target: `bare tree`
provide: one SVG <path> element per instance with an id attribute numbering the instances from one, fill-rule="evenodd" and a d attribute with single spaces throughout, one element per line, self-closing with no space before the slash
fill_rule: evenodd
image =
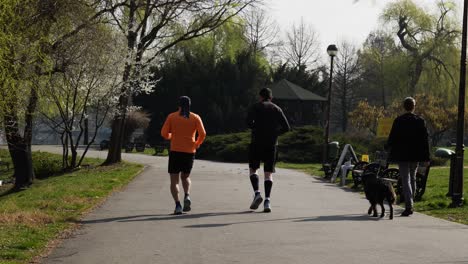
<path id="1" fill-rule="evenodd" d="M 334 117 L 340 121 L 340 125 L 343 132 L 347 131 L 348 123 L 348 117 L 349 113 L 356 103 L 355 91 L 358 86 L 360 79 L 361 69 L 357 54 L 357 48 L 349 42 L 343 41 L 339 46 L 339 52 L 336 59 L 336 70 L 334 80 L 335 85 L 332 93 L 333 93 L 335 100 L 333 109 L 335 109 Z"/>
<path id="2" fill-rule="evenodd" d="M 293 24 L 291 31 L 287 33 L 287 40 L 285 44 L 284 49 L 285 59 L 291 63 L 295 67 L 300 68 L 309 66 L 318 61 L 319 57 L 319 46 L 318 33 L 313 29 L 312 25 L 308 25 L 304 23 L 303 17 L 298 25 Z"/>
<path id="3" fill-rule="evenodd" d="M 264 52 L 268 48 L 277 46 L 281 44 L 278 39 L 278 35 L 280 30 L 278 25 L 267 13 L 264 9 L 258 8 L 251 8 L 247 13 L 244 18 L 246 23 L 245 34 L 250 45 L 251 49 L 253 53 Z"/>
<path id="4" fill-rule="evenodd" d="M 63 148 L 63 168 L 69 170 L 80 166 L 89 148 L 94 142 L 100 129 L 104 124 L 115 105 L 114 97 L 118 95 L 119 75 L 115 70 L 121 68 L 123 58 L 119 57 L 120 51 L 120 41 L 114 37 L 109 29 L 101 27 L 87 28 L 70 39 L 73 43 L 65 46 L 54 58 L 58 60 L 67 60 L 70 64 L 63 73 L 56 73 L 45 87 L 42 93 L 46 102 L 41 108 L 41 113 L 53 130 L 60 135 Z M 87 138 L 89 122 L 91 125 L 91 139 L 83 142 L 85 149 L 82 155 L 78 156 L 78 149 L 81 145 L 83 137 Z"/>
<path id="5" fill-rule="evenodd" d="M 124 134 L 126 112 L 131 100 L 132 96 L 141 91 L 142 84 L 151 78 L 145 74 L 145 69 L 160 58 L 163 53 L 180 42 L 196 38 L 214 30 L 227 21 L 236 16 L 246 8 L 255 4 L 258 0 L 195 0 L 191 1 L 171 0 L 160 1 L 156 0 L 147 0 L 143 1 L 133 0 L 127 0 L 124 7 L 118 8 L 111 12 L 113 22 L 127 39 L 127 48 L 125 64 L 122 76 L 122 84 L 119 98 L 118 111 L 114 118 L 108 156 L 105 164 L 112 164 L 121 161 L 121 153 Z M 107 0 L 112 3 L 117 0 Z M 147 85 L 142 87 L 151 87 Z"/>

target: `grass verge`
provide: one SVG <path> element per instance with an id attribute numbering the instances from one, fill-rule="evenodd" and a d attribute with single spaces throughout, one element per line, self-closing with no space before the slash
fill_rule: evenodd
<path id="1" fill-rule="evenodd" d="M 142 169 L 142 165 L 126 163 L 105 167 L 96 166 L 103 161 L 95 159 L 87 159 L 85 163 L 90 165 L 83 169 L 69 173 L 56 175 L 42 180 L 36 180 L 33 186 L 25 191 L 14 193 L 9 193 L 4 189 L 0 193 L 0 263 L 27 263 L 45 251 L 48 244 L 55 240 L 59 235 L 73 227 L 83 214 L 102 202 L 114 191 L 121 188 L 131 181 Z M 43 155 L 57 155 L 41 153 Z"/>
<path id="2" fill-rule="evenodd" d="M 168 149 L 164 149 L 163 152 L 158 152 L 156 155 L 156 152 L 154 148 L 145 148 L 144 152 L 138 152 L 134 149 L 133 148 L 132 152 L 125 152 L 125 149 L 122 150 L 122 154 L 123 153 L 140 154 L 154 156 L 168 156 L 169 154 L 169 153 Z"/>
<path id="3" fill-rule="evenodd" d="M 443 219 L 468 225 L 468 206 L 466 202 L 462 208 L 449 208 L 451 201 L 450 197 L 445 196 L 448 192 L 449 178 L 449 168 L 445 167 L 433 167 L 431 169 L 427 184 L 425 193 L 422 198 L 422 200 L 415 203 L 415 211 Z M 284 163 L 280 162 L 277 167 L 302 171 L 314 176 L 319 177 L 323 175 L 323 171 L 320 171 L 321 167 L 321 164 L 298 164 Z M 346 186 L 351 187 L 352 185 L 351 175 L 349 173 Z M 464 197 L 468 198 L 468 188 L 464 187 Z M 468 186 L 468 177 L 465 176 L 464 181 L 464 186 Z M 465 168 L 464 175 L 468 175 L 468 169 Z M 362 191 L 361 189 L 356 191 Z"/>

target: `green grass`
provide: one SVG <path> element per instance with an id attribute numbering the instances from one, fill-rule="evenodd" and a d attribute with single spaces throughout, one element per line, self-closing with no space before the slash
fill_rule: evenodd
<path id="1" fill-rule="evenodd" d="M 468 225 L 468 206 L 466 202 L 464 206 L 460 208 L 449 208 L 451 201 L 450 197 L 445 197 L 448 191 L 449 175 L 449 168 L 445 167 L 433 167 L 431 169 L 427 184 L 425 193 L 422 198 L 422 200 L 415 203 L 415 210 L 418 212 L 451 221 Z M 323 171 L 321 171 L 321 164 L 300 164 L 282 163 L 278 163 L 278 167 L 289 169 L 293 169 L 305 172 L 311 175 L 319 177 L 323 176 Z M 468 169 L 465 169 L 464 174 L 464 195 L 465 199 L 468 199 Z M 347 188 L 353 186 L 350 173 L 349 173 L 346 183 Z"/>
<path id="2" fill-rule="evenodd" d="M 9 193 L 4 189 L 0 193 L 0 263 L 27 263 L 45 250 L 47 244 L 55 239 L 64 231 L 71 228 L 82 215 L 103 201 L 109 194 L 130 182 L 142 169 L 141 165 L 125 163 L 119 165 L 104 167 L 96 166 L 103 161 L 95 159 L 88 159 L 84 162 L 89 166 L 71 173 L 61 174 L 41 180 L 36 180 L 31 188 L 21 192 Z"/>
<path id="3" fill-rule="evenodd" d="M 449 168 L 440 168 L 436 167 L 431 169 L 427 184 L 426 191 L 421 201 L 415 203 L 415 207 L 416 211 L 451 221 L 457 222 L 468 225 L 468 206 L 465 201 L 464 207 L 459 208 L 448 208 L 451 201 L 450 197 L 445 197 L 448 191 L 449 175 Z M 468 199 L 468 170 L 464 169 L 464 197 Z"/>
<path id="4" fill-rule="evenodd" d="M 0 166 L 0 180 L 2 180 L 4 181 L 10 178 L 12 178 L 11 177 L 13 173 L 11 169 L 13 167 L 9 153 L 6 150 L 0 149 L 0 161 L 7 162 L 10 164 L 10 169 L 8 172 L 6 166 Z"/>
<path id="5" fill-rule="evenodd" d="M 154 156 L 168 156 L 169 154 L 168 149 L 164 149 L 162 153 L 160 152 L 157 153 L 157 155 L 155 155 L 155 149 L 153 148 L 145 148 L 145 151 L 143 152 L 137 152 L 134 148 L 133 151 L 131 153 L 135 154 L 140 154 Z M 124 151 L 126 150 L 124 149 L 122 149 L 122 153 L 129 153 Z"/>
<path id="6" fill-rule="evenodd" d="M 288 169 L 292 169 L 300 171 L 302 171 L 311 175 L 316 176 L 323 175 L 322 166 L 321 164 L 300 164 L 292 163 L 278 162 L 277 165 L 280 168 Z"/>

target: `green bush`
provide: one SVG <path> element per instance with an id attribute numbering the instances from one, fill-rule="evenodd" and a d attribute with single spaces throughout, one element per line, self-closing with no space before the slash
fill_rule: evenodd
<path id="1" fill-rule="evenodd" d="M 323 141 L 323 129 L 313 126 L 297 127 L 290 132 L 283 135 L 279 138 L 279 143 L 278 147 L 279 151 L 279 160 L 282 161 L 298 163 L 315 163 L 320 162 L 322 157 Z"/>
<path id="2" fill-rule="evenodd" d="M 431 166 L 448 166 L 449 159 L 440 158 L 433 156 L 431 159 Z"/>
<path id="3" fill-rule="evenodd" d="M 49 177 L 49 176 L 57 174 L 62 172 L 62 155 L 51 154 L 38 151 L 32 153 L 33 165 L 36 178 L 41 179 Z M 13 166 L 8 150 L 0 150 L 0 158 L 4 161 L 10 162 L 10 171 L 3 171 L 3 167 L 0 175 L 0 179 L 5 180 L 9 179 L 13 174 Z"/>
<path id="4" fill-rule="evenodd" d="M 62 172 L 62 155 L 56 155 L 48 153 L 38 151 L 32 153 L 33 163 L 34 170 L 36 178 L 40 179 L 48 177 L 58 173 Z"/>
<path id="5" fill-rule="evenodd" d="M 220 135 L 208 136 L 204 143 L 197 152 L 197 157 L 203 159 L 230 162 L 246 162 L 248 159 L 247 155 L 248 151 L 248 146 L 250 142 L 250 132 L 241 132 L 232 134 Z"/>
<path id="6" fill-rule="evenodd" d="M 311 126 L 307 126 L 293 129 L 294 130 L 283 135 L 279 138 L 279 160 L 283 161 L 299 163 L 312 162 L 319 162 L 321 157 L 323 134 L 323 130 L 319 128 Z M 197 158 L 212 160 L 230 162 L 248 162 L 248 150 L 250 142 L 250 131 L 232 134 L 209 136 L 197 153 Z"/>
<path id="7" fill-rule="evenodd" d="M 321 128 L 312 126 L 296 127 L 291 131 L 279 137 L 278 154 L 278 160 L 281 161 L 295 163 L 320 163 L 322 159 L 323 140 L 323 131 Z M 203 159 L 227 162 L 248 162 L 248 150 L 250 142 L 250 132 L 242 132 L 231 134 L 208 136 L 205 142 L 197 152 L 197 157 Z M 331 141 L 339 141 L 341 150 L 347 144 L 351 144 L 356 153 L 357 157 L 361 158 L 362 153 L 370 156 L 371 161 L 375 160 L 375 153 L 384 149 L 387 138 L 374 138 L 358 134 L 336 134 L 331 136 Z M 447 160 L 432 157 L 433 166 L 443 166 L 447 164 Z"/>
<path id="8" fill-rule="evenodd" d="M 340 147 L 345 147 L 343 146 L 350 143 L 359 159 L 363 154 L 369 155 L 370 159 L 373 160 L 375 159 L 375 155 L 377 151 L 384 151 L 384 146 L 388 138 L 376 138 L 370 137 L 360 134 L 337 134 L 332 136 L 332 140 L 338 141 L 340 143 Z"/>

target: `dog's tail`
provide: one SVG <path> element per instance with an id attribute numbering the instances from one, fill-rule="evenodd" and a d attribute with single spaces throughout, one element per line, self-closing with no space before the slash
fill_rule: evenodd
<path id="1" fill-rule="evenodd" d="M 392 185 L 393 184 L 387 184 L 388 188 L 387 196 L 387 200 L 389 204 L 394 204 L 396 200 L 396 194 Z"/>

